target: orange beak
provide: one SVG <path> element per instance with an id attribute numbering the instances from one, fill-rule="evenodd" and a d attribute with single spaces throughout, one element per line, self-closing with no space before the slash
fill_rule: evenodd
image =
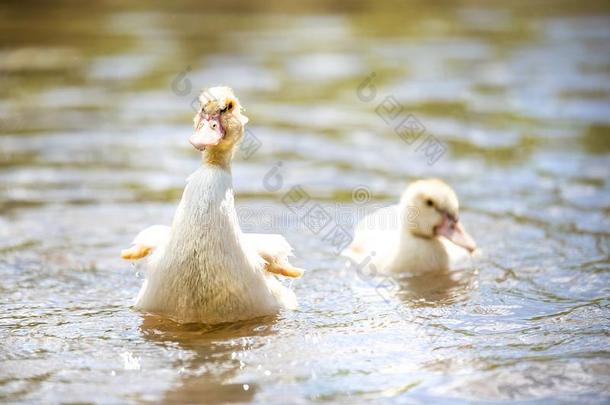
<path id="1" fill-rule="evenodd" d="M 197 123 L 195 133 L 189 138 L 189 142 L 198 150 L 203 151 L 208 146 L 218 145 L 225 133 L 225 132 L 220 122 L 220 118 L 219 114 L 214 116 L 202 116 Z"/>
<path id="2" fill-rule="evenodd" d="M 451 217 L 447 213 L 443 213 L 443 220 L 441 224 L 435 228 L 435 233 L 446 238 L 455 244 L 465 249 L 470 253 L 472 253 L 476 250 L 477 246 L 474 240 L 465 230 L 458 221 Z"/>

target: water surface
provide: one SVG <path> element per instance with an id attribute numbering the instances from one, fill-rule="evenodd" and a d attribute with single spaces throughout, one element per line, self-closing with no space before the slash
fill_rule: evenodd
<path id="1" fill-rule="evenodd" d="M 490 401 L 605 402 L 610 399 L 609 312 L 610 162 L 610 9 L 602 3 L 560 2 L 429 3 L 359 2 L 325 8 L 315 2 L 284 9 L 279 5 L 177 3 L 164 6 L 130 2 L 3 3 L 0 7 L 0 320 L 0 400 L 7 402 L 108 402 L 219 402 L 298 403 L 311 401 L 436 403 Z M 296 249 L 295 264 L 310 271 L 291 285 L 300 299 L 300 310 L 254 321 L 218 326 L 182 325 L 133 311 L 130 307 L 145 275 L 117 258 L 120 250 L 146 225 L 170 222 L 187 177 L 199 164 L 199 155 L 188 145 L 193 101 L 201 87 L 220 84 L 232 85 L 245 107 L 256 148 L 237 151 L 233 171 L 239 215 L 245 231 L 283 233 Z M 464 270 L 383 284 L 378 277 L 362 277 L 336 255 L 336 248 L 306 227 L 282 202 L 282 196 L 298 184 L 332 216 L 332 223 L 349 229 L 355 217 L 396 200 L 410 180 L 432 176 L 442 177 L 456 189 L 461 199 L 463 220 L 484 254 Z M 415 142 L 411 146 L 374 112 L 386 96 L 399 103 L 447 152 L 432 164 Z M 376 91 L 371 100 L 357 89 L 368 76 Z M 280 168 L 281 182 L 269 183 L 272 168 Z"/>

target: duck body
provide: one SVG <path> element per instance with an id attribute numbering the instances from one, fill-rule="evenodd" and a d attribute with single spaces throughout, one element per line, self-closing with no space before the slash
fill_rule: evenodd
<path id="1" fill-rule="evenodd" d="M 408 232 L 404 232 L 402 227 L 395 220 L 388 224 L 388 218 L 401 218 L 400 206 L 396 204 L 378 210 L 368 215 L 357 224 L 352 245 L 344 252 L 345 256 L 349 257 L 357 263 L 367 261 L 371 271 L 383 273 L 399 273 L 403 272 L 420 273 L 434 271 L 445 271 L 449 268 L 450 256 L 442 241 L 437 239 L 426 239 L 415 236 Z"/>
<path id="2" fill-rule="evenodd" d="M 257 252 L 251 249 L 240 229 L 235 211 L 231 175 L 222 168 L 204 165 L 190 176 L 174 218 L 165 246 L 159 246 L 150 257 L 148 278 L 138 294 L 135 307 L 145 311 L 164 314 L 183 322 L 196 322 L 211 323 L 228 322 L 276 313 L 283 307 L 291 308 L 296 306 L 295 295 L 264 269 L 265 262 Z"/>

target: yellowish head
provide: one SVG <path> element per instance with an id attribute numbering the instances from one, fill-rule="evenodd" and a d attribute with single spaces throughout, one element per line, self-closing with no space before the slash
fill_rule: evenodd
<path id="1" fill-rule="evenodd" d="M 412 224 L 408 229 L 413 235 L 426 238 L 444 237 L 456 244 L 472 252 L 476 249 L 476 244 L 464 229 L 459 221 L 459 203 L 456 193 L 445 183 L 438 179 L 425 179 L 414 182 L 408 186 L 401 199 L 403 210 L 407 209 L 415 213 L 409 217 Z"/>
<path id="2" fill-rule="evenodd" d="M 203 91 L 199 98 L 200 103 L 200 107 L 194 118 L 194 126 L 195 132 L 189 139 L 190 143 L 197 149 L 201 151 L 206 150 L 215 154 L 231 152 L 236 143 L 240 140 L 243 135 L 244 127 L 248 121 L 247 117 L 242 114 L 242 108 L 237 98 L 229 87 L 220 86 L 210 88 Z"/>

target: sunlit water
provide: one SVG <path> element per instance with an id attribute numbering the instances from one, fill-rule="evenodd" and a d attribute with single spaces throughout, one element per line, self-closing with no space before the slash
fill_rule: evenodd
<path id="1" fill-rule="evenodd" d="M 391 4 L 359 2 L 342 12 L 305 5 L 293 10 L 234 3 L 204 7 L 188 3 L 161 9 L 121 3 L 97 8 L 86 3 L 13 3 L 0 5 L 0 400 L 8 402 L 237 402 L 376 401 L 427 402 L 531 400 L 602 403 L 610 399 L 609 317 L 610 155 L 610 10 L 601 4 L 540 3 L 517 6 L 457 6 L 414 3 L 399 11 Z M 247 109 L 251 140 L 260 148 L 238 150 L 233 172 L 240 219 L 246 231 L 283 233 L 296 249 L 295 264 L 310 270 L 291 285 L 301 301 L 299 310 L 260 320 L 221 326 L 181 325 L 133 311 L 130 307 L 145 274 L 118 259 L 118 253 L 142 227 L 170 222 L 186 177 L 198 167 L 199 155 L 188 145 L 193 101 L 202 86 L 231 84 Z M 437 175 L 453 185 L 462 200 L 462 218 L 484 253 L 466 269 L 447 274 L 390 281 L 347 267 L 323 232 L 313 233 L 281 200 L 297 185 L 332 216 L 331 225 L 347 229 L 369 209 L 394 202 L 411 179 Z M 410 146 L 374 111 L 387 96 L 403 107 L 400 118 L 412 114 L 423 135 Z M 448 150 L 432 165 L 421 144 L 424 139 L 436 139 Z M 359 86 L 368 77 L 373 88 Z M 230 8 L 254 13 L 227 13 Z"/>

